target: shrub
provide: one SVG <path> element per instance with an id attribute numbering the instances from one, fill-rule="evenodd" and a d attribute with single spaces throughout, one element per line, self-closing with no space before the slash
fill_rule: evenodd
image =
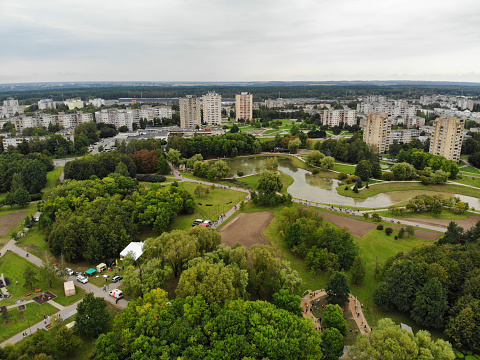
<path id="1" fill-rule="evenodd" d="M 381 224 L 380 223 L 377 227 L 377 230 L 383 230 L 384 228 L 385 227 Z"/>
<path id="2" fill-rule="evenodd" d="M 429 178 L 425 176 L 420 176 L 420 180 L 422 184 L 427 185 L 429 185 L 431 182 L 430 178 Z"/>
<path id="3" fill-rule="evenodd" d="M 349 189 L 349 187 L 348 186 L 344 186 L 346 187 L 343 189 L 348 191 Z"/>
<path id="4" fill-rule="evenodd" d="M 152 182 L 150 183 L 164 182 L 166 179 L 166 177 L 161 175 L 149 174 L 137 174 L 136 179 L 142 182 Z"/>
<path id="5" fill-rule="evenodd" d="M 344 180 L 348 178 L 348 177 L 347 173 L 343 172 L 340 172 L 338 175 L 338 180 Z"/>
<path id="6" fill-rule="evenodd" d="M 353 189 L 354 192 L 357 193 L 359 192 L 357 185 L 355 185 Z"/>
<path id="7" fill-rule="evenodd" d="M 384 180 L 389 181 L 393 180 L 394 176 L 392 172 L 387 172 L 383 173 L 383 178 Z"/>
<path id="8" fill-rule="evenodd" d="M 397 234 L 396 236 L 395 234 L 394 239 L 397 240 L 398 238 Z"/>
<path id="9" fill-rule="evenodd" d="M 242 176 L 244 175 L 244 172 L 240 170 L 237 171 L 237 176 L 241 177 Z"/>
<path id="10" fill-rule="evenodd" d="M 320 171 L 320 170 L 316 168 L 312 170 L 312 174 L 315 175 L 319 173 Z"/>
<path id="11" fill-rule="evenodd" d="M 392 234 L 393 230 L 391 227 L 387 227 L 386 229 L 385 227 L 385 232 L 387 236 L 388 234 L 388 236 Z"/>

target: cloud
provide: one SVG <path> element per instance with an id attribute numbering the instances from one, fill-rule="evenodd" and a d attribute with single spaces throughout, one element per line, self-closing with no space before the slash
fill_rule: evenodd
<path id="1" fill-rule="evenodd" d="M 480 55 L 480 3 L 475 0 L 440 0 L 433 3 L 424 1 L 356 0 L 255 0 L 212 0 L 138 1 L 110 0 L 67 3 L 56 0 L 41 2 L 34 0 L 3 0 L 0 4 L 0 66 L 9 72 L 0 79 L 7 82 L 26 81 L 132 80 L 173 81 L 209 81 L 391 79 L 395 76 L 412 79 L 480 81 L 478 62 Z"/>

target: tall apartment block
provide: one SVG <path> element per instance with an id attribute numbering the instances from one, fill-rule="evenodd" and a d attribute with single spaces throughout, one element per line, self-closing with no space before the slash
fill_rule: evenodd
<path id="1" fill-rule="evenodd" d="M 443 118 L 439 118 L 434 121 L 434 130 L 431 139 L 429 152 L 435 155 L 443 156 L 449 160 L 460 161 L 461 150 L 463 139 L 463 135 L 465 124 L 465 120 L 463 119 L 445 117 Z"/>
<path id="2" fill-rule="evenodd" d="M 236 120 L 242 119 L 247 120 L 253 120 L 253 95 L 247 92 L 241 92 L 241 94 L 236 94 L 235 98 L 236 102 L 235 106 L 236 112 Z"/>
<path id="3" fill-rule="evenodd" d="M 391 120 L 386 113 L 372 113 L 367 116 L 366 124 L 364 130 L 363 139 L 366 143 L 370 145 L 374 145 L 377 149 L 379 153 L 386 153 L 389 149 L 389 145 L 391 129 Z"/>
<path id="4" fill-rule="evenodd" d="M 203 95 L 203 118 L 205 123 L 209 125 L 221 125 L 221 119 L 222 121 L 221 112 L 221 99 L 222 99 L 221 95 L 213 91 Z"/>
<path id="5" fill-rule="evenodd" d="M 184 98 L 179 98 L 180 118 L 180 127 L 188 129 L 194 129 L 196 125 L 201 126 L 201 106 L 200 99 L 193 95 L 188 95 Z"/>

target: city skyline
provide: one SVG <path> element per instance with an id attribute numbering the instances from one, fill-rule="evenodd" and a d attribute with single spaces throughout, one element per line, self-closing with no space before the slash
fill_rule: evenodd
<path id="1" fill-rule="evenodd" d="M 211 0 L 203 2 L 183 1 L 135 2 L 115 1 L 68 3 L 51 0 L 47 4 L 30 0 L 4 0 L 0 5 L 1 52 L 0 57 L 0 83 L 78 81 L 270 81 L 412 80 L 480 82 L 480 69 L 476 63 L 480 57 L 480 3 L 470 0 L 428 2 L 408 0 L 392 3 L 376 0 L 357 2 L 349 0 L 335 2 L 327 1 L 244 1 L 240 2 Z"/>

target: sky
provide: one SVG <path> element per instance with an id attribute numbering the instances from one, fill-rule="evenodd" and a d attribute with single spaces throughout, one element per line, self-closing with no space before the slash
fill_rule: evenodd
<path id="1" fill-rule="evenodd" d="M 476 0 L 255 0 L 138 0 L 134 1 L 90 0 L 68 2 L 55 0 L 0 0 L 0 83 L 79 81 L 291 81 L 402 80 L 463 81 L 480 82 L 480 1 Z"/>

